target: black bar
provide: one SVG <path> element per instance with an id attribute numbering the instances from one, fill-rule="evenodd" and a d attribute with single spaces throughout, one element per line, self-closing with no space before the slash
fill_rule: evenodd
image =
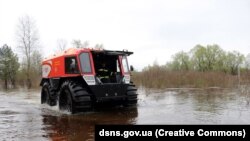
<path id="1" fill-rule="evenodd" d="M 91 52 L 94 53 L 101 53 L 109 55 L 128 55 L 128 56 L 132 54 L 133 54 L 133 52 L 127 51 L 118 51 L 104 50 L 97 50 L 99 51 L 94 50 L 94 51 Z"/>
<path id="2" fill-rule="evenodd" d="M 177 140 L 189 139 L 191 140 L 212 139 L 218 140 L 231 139 L 239 141 L 245 141 L 250 140 L 249 136 L 250 132 L 250 125 L 95 125 L 95 141 L 112 140 L 127 140 L 125 141 L 140 140 Z"/>

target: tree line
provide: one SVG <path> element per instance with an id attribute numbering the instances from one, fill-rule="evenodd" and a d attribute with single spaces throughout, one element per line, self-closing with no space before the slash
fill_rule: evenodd
<path id="1" fill-rule="evenodd" d="M 172 60 L 168 62 L 164 65 L 159 65 L 156 60 L 153 65 L 145 67 L 142 71 L 138 72 L 139 71 L 134 72 L 132 76 L 136 84 L 139 85 L 150 88 L 168 88 L 189 87 L 193 88 L 216 87 L 233 87 L 244 84 L 250 84 L 250 53 L 246 56 L 237 51 L 227 51 L 223 50 L 220 46 L 216 44 L 210 45 L 197 45 L 193 47 L 193 48 L 186 52 L 182 51 L 178 52 L 172 56 Z"/>
<path id="2" fill-rule="evenodd" d="M 10 88 L 15 88 L 17 83 L 22 86 L 26 86 L 28 88 L 35 87 L 34 84 L 37 84 L 40 78 L 41 74 L 41 63 L 42 57 L 41 53 L 37 51 L 33 51 L 31 55 L 30 56 L 30 62 L 27 61 L 24 57 L 21 62 L 19 62 L 19 58 L 17 54 L 13 51 L 11 47 L 6 44 L 4 44 L 0 49 L 0 78 L 4 83 L 3 85 L 5 89 Z M 30 65 L 27 64 L 30 63 Z"/>
<path id="3" fill-rule="evenodd" d="M 171 70 L 178 71 L 187 71 L 191 70 L 203 72 L 214 71 L 218 71 L 231 74 L 236 75 L 240 69 L 248 69 L 249 67 L 250 62 L 249 57 L 245 57 L 244 55 L 237 51 L 228 51 L 228 52 L 222 49 L 219 45 L 215 44 L 211 45 L 209 45 L 205 46 L 201 45 L 197 45 L 188 52 L 181 51 L 172 56 L 172 61 L 168 62 L 166 65 L 167 68 Z"/>
<path id="4" fill-rule="evenodd" d="M 0 77 L 4 82 L 4 87 L 7 89 L 9 83 L 13 86 L 15 86 L 16 82 L 16 78 L 17 72 L 20 66 L 17 55 L 12 51 L 11 47 L 5 44 L 0 49 Z"/>

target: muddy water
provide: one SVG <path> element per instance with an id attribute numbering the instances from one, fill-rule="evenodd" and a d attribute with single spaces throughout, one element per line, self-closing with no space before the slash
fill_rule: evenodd
<path id="1" fill-rule="evenodd" d="M 0 138 L 3 140 L 57 140 L 93 140 L 94 136 L 94 125 L 97 124 L 250 124 L 250 107 L 246 98 L 240 94 L 239 90 L 235 89 L 181 89 L 151 90 L 139 89 L 139 96 L 138 107 L 132 109 L 100 107 L 92 112 L 82 113 L 75 115 L 69 115 L 68 113 L 59 111 L 57 106 L 51 107 L 40 104 L 40 92 L 37 90 L 31 90 L 0 91 Z"/>

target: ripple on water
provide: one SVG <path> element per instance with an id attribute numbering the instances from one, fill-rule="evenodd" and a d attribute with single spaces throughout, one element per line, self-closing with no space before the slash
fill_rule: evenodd
<path id="1" fill-rule="evenodd" d="M 8 110 L 3 110 L 5 111 L 0 111 L 0 115 L 12 115 L 21 114 L 19 112 Z"/>

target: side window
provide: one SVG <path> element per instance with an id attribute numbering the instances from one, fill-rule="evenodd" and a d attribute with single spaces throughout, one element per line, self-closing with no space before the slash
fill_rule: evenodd
<path id="1" fill-rule="evenodd" d="M 125 74 L 126 73 L 130 72 L 129 71 L 127 60 L 126 56 L 123 56 L 122 59 L 122 63 Z"/>
<path id="2" fill-rule="evenodd" d="M 68 74 L 75 74 L 79 73 L 78 65 L 76 57 L 65 57 L 65 73 Z"/>
<path id="3" fill-rule="evenodd" d="M 81 53 L 80 56 L 81 66 L 81 70 L 82 68 L 83 73 L 91 73 L 92 72 L 91 68 L 90 59 L 89 53 Z"/>

